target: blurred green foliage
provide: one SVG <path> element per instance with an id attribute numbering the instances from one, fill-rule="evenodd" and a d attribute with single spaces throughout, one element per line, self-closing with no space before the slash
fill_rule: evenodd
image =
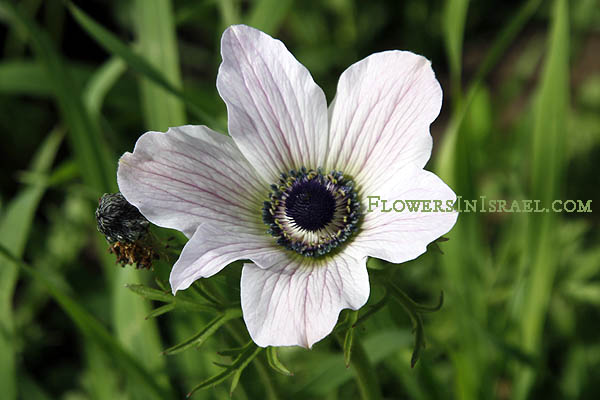
<path id="1" fill-rule="evenodd" d="M 116 399 L 181 398 L 194 386 L 222 369 L 212 363 L 228 361 L 216 352 L 242 345 L 249 340 L 241 319 L 218 321 L 223 326 L 196 349 L 164 357 L 160 352 L 199 333 L 213 319 L 207 312 L 177 310 L 146 320 L 146 316 L 159 305 L 126 289 L 125 284 L 152 284 L 154 276 L 166 281 L 173 259 L 161 260 L 152 272 L 117 267 L 96 229 L 93 213 L 99 195 L 116 189 L 116 161 L 145 130 L 164 130 L 167 126 L 201 123 L 224 130 L 227 114 L 215 88 L 220 34 L 230 24 L 247 23 L 283 40 L 332 100 L 338 75 L 352 63 L 378 50 L 407 49 L 429 57 L 446 93 L 442 113 L 432 127 L 435 153 L 429 165 L 463 198 L 594 200 L 593 211 L 600 196 L 600 179 L 597 162 L 600 152 L 600 5 L 597 0 L 470 1 L 466 0 L 353 1 L 349 0 L 176 0 L 78 1 L 75 8 L 60 0 L 1 0 L 0 5 L 0 129 L 3 133 L 0 184 L 0 244 L 12 254 L 0 254 L 0 386 L 4 399 Z M 344 366 L 353 342 L 352 356 L 372 363 L 384 398 L 439 399 L 596 398 L 600 385 L 600 241 L 598 212 L 585 214 L 463 213 L 442 247 L 444 256 L 432 251 L 402 266 L 383 265 L 396 284 L 417 299 L 432 303 L 443 288 L 446 300 L 442 310 L 424 317 L 427 346 L 414 370 L 409 367 L 412 348 L 411 319 L 393 301 L 338 341 L 333 334 L 310 350 L 287 348 L 260 353 L 240 378 L 233 399 L 358 398 L 362 390 L 352 378 L 366 372 Z M 235 264 L 212 279 L 217 296 L 233 302 L 239 299 L 239 265 Z M 227 385 L 195 393 L 195 398 L 230 398 Z M 385 293 L 374 283 L 369 305 L 375 305 Z M 156 232 L 162 239 L 176 233 Z"/>

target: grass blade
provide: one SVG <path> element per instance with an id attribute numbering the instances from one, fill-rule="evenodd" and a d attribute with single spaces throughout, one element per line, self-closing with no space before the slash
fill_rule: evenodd
<path id="1" fill-rule="evenodd" d="M 0 64 L 0 92 L 12 94 L 24 94 L 38 96 L 47 96 L 52 94 L 52 85 L 47 76 L 44 66 L 39 63 L 24 61 L 5 61 Z"/>
<path id="2" fill-rule="evenodd" d="M 491 70 L 498 62 L 509 46 L 540 6 L 541 0 L 530 0 L 521 6 L 513 18 L 511 18 L 506 26 L 494 40 L 483 61 L 478 68 L 474 78 L 470 83 L 464 101 L 461 102 L 461 107 L 455 107 L 453 114 L 446 130 L 439 154 L 436 160 L 435 171 L 447 183 L 453 187 L 455 182 L 457 136 L 467 111 L 480 86 Z"/>
<path id="3" fill-rule="evenodd" d="M 98 192 L 116 191 L 116 183 L 114 177 L 115 164 L 103 140 L 99 126 L 94 124 L 85 110 L 79 96 L 79 90 L 74 85 L 61 58 L 46 33 L 37 26 L 34 21 L 24 16 L 17 7 L 8 2 L 0 3 L 0 9 L 5 12 L 14 24 L 23 28 L 30 35 L 33 49 L 45 66 L 48 78 L 52 85 L 53 91 L 62 115 L 68 125 L 68 138 L 77 158 L 81 173 L 87 184 Z"/>
<path id="4" fill-rule="evenodd" d="M 198 107 L 193 99 L 183 91 L 175 86 L 168 80 L 153 66 L 145 59 L 141 56 L 133 52 L 130 47 L 123 43 L 113 34 L 99 24 L 77 7 L 69 3 L 69 10 L 75 19 L 88 34 L 110 53 L 121 58 L 134 70 L 176 96 L 184 100 L 193 113 L 204 122 L 213 127 L 220 127 L 218 121 Z"/>
<path id="5" fill-rule="evenodd" d="M 171 390 L 167 374 L 165 360 L 160 355 L 162 345 L 156 320 L 145 318 L 151 311 L 151 306 L 148 300 L 135 295 L 123 287 L 126 283 L 143 281 L 145 277 L 138 270 L 131 268 L 118 268 L 113 275 L 111 285 L 113 290 L 112 297 L 113 306 L 112 313 L 112 321 L 117 338 L 124 348 L 131 353 L 136 360 L 153 372 L 153 378 L 159 386 L 170 392 Z M 129 397 L 136 399 L 145 399 L 154 393 L 141 385 L 128 382 L 127 389 Z"/>
<path id="6" fill-rule="evenodd" d="M 445 2 L 444 17 L 444 35 L 446 51 L 449 61 L 452 91 L 455 101 L 460 100 L 461 87 L 462 51 L 463 38 L 469 0 L 449 0 Z M 455 103 L 454 106 L 459 105 Z"/>
<path id="7" fill-rule="evenodd" d="M 96 343 L 108 354 L 112 355 L 116 365 L 124 374 L 138 382 L 142 386 L 146 387 L 157 399 L 172 398 L 172 394 L 166 391 L 157 384 L 155 375 L 151 374 L 118 343 L 107 329 L 81 306 L 79 302 L 60 290 L 42 274 L 17 258 L 4 246 L 0 244 L 0 255 L 19 266 L 24 271 L 35 280 L 44 286 L 49 293 L 86 338 Z"/>
<path id="8" fill-rule="evenodd" d="M 0 319 L 0 345 L 0 385 L 3 389 L 3 398 L 12 399 L 17 397 L 14 335 L 13 306 L 13 296 L 18 276 L 18 267 L 10 260 L 0 254 L 0 315 L 3 315 Z M 25 188 L 7 205 L 0 221 L 0 243 L 19 257 L 23 254 L 35 213 L 46 188 L 44 180 L 40 180 L 37 184 L 33 184 Z M 63 136 L 63 132 L 55 129 L 44 141 L 33 160 L 31 169 L 33 173 L 44 174 L 48 172 L 54 160 Z"/>
<path id="9" fill-rule="evenodd" d="M 534 125 L 532 141 L 532 166 L 530 198 L 539 199 L 546 204 L 559 197 L 561 177 L 565 167 L 564 158 L 566 118 L 569 101 L 569 33 L 568 7 L 566 0 L 556 0 L 553 8 L 551 28 L 548 41 L 548 51 L 534 106 Z M 535 354 L 539 351 L 543 328 L 548 308 L 557 267 L 558 254 L 554 244 L 556 232 L 556 217 L 551 213 L 529 214 L 530 218 L 527 242 L 528 256 L 525 263 L 532 265 L 525 292 L 522 306 L 518 307 L 522 311 L 519 317 L 523 349 L 526 353 Z M 528 368 L 516 374 L 518 378 L 515 387 L 515 399 L 527 398 L 535 377 L 535 370 Z"/>
<path id="10" fill-rule="evenodd" d="M 293 0 L 260 0 L 255 2 L 249 14 L 247 23 L 252 26 L 265 32 L 272 35 L 275 34 L 283 22 L 293 4 Z"/>
<path id="11" fill-rule="evenodd" d="M 449 311 L 461 334 L 459 339 L 460 344 L 456 349 L 451 351 L 451 358 L 455 372 L 459 398 L 477 398 L 490 389 L 485 383 L 490 377 L 487 366 L 493 361 L 485 350 L 487 343 L 483 341 L 473 321 L 474 315 L 482 319 L 486 318 L 486 292 L 474 289 L 483 287 L 482 277 L 487 266 L 484 260 L 489 260 L 488 245 L 483 239 L 481 221 L 477 215 L 462 213 L 458 222 L 448 236 L 451 240 L 445 245 L 446 254 L 441 259 L 445 276 L 444 287 L 448 288 L 456 306 Z M 463 126 L 464 118 L 471 110 L 471 104 L 487 75 L 503 56 L 510 45 L 539 7 L 541 0 L 528 0 L 518 10 L 493 41 L 468 88 L 464 98 L 455 106 L 439 150 L 435 168 L 436 173 L 460 195 L 470 199 L 477 198 L 476 176 L 483 171 L 477 171 L 474 163 L 476 153 L 469 150 L 480 146 L 472 141 L 473 137 Z M 478 321 L 484 325 L 488 322 Z"/>
<path id="12" fill-rule="evenodd" d="M 82 96 L 84 104 L 88 112 L 93 118 L 98 119 L 105 96 L 110 89 L 126 70 L 126 65 L 121 58 L 112 57 L 100 67 L 94 73 L 87 83 Z"/>
<path id="13" fill-rule="evenodd" d="M 135 0 L 133 9 L 135 25 L 138 39 L 140 54 L 153 66 L 162 73 L 165 80 L 171 85 L 179 90 L 182 86 L 179 68 L 178 53 L 173 19 L 171 2 L 163 0 Z M 186 123 L 184 108 L 180 99 L 148 79 L 143 78 L 140 83 L 146 125 L 148 129 L 164 131 L 170 126 L 178 126 Z"/>

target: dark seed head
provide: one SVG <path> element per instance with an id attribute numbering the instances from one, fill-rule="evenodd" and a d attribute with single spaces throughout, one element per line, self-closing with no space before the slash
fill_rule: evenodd
<path id="1" fill-rule="evenodd" d="M 109 243 L 121 242 L 124 243 L 132 243 L 144 237 L 148 233 L 149 221 L 139 212 L 137 208 L 129 203 L 120 192 L 112 194 L 105 194 L 100 198 L 98 207 L 95 212 L 97 223 L 97 227 L 100 232 L 104 234 Z"/>

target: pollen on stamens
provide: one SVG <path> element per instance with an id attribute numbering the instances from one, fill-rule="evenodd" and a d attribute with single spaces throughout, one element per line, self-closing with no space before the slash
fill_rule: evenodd
<path id="1" fill-rule="evenodd" d="M 270 228 L 266 232 L 276 238 L 276 242 L 287 249 L 308 257 L 318 257 L 333 251 L 353 236 L 358 229 L 361 213 L 359 198 L 354 186 L 354 182 L 346 177 L 339 171 L 332 171 L 326 174 L 320 169 L 315 170 L 302 167 L 298 170 L 291 170 L 287 173 L 282 173 L 278 182 L 270 186 L 272 190 L 267 201 L 263 202 L 262 218 L 265 224 Z"/>

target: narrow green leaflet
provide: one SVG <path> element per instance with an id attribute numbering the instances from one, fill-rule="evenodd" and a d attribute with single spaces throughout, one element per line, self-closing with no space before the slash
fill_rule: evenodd
<path id="1" fill-rule="evenodd" d="M 351 311 L 348 318 L 348 324 L 349 326 L 346 332 L 343 343 L 344 361 L 347 368 L 350 366 L 352 353 L 352 348 L 354 340 L 354 325 L 356 324 L 358 317 L 358 311 Z"/>
<path id="2" fill-rule="evenodd" d="M 438 302 L 435 306 L 429 306 L 420 304 L 414 301 L 405 293 L 401 290 L 395 285 L 391 284 L 390 286 L 392 293 L 396 299 L 401 299 L 402 302 L 409 304 L 411 308 L 418 312 L 422 313 L 433 312 L 440 310 L 443 305 L 444 298 L 443 291 L 440 294 Z"/>
<path id="3" fill-rule="evenodd" d="M 169 312 L 175 309 L 176 307 L 175 303 L 170 303 L 153 309 L 145 318 L 145 319 L 149 319 L 154 318 Z"/>
<path id="4" fill-rule="evenodd" d="M 225 350 L 220 350 L 216 353 L 222 356 L 229 356 L 234 357 L 245 351 L 248 347 L 252 345 L 252 341 L 248 343 L 239 347 L 224 349 Z"/>
<path id="5" fill-rule="evenodd" d="M 167 292 L 152 288 L 142 284 L 126 284 L 125 287 L 137 294 L 149 300 L 161 301 L 168 303 L 172 303 L 177 307 L 189 310 L 209 312 L 213 313 L 219 310 L 212 304 L 205 304 L 197 302 L 182 294 L 175 296 Z"/>
<path id="6" fill-rule="evenodd" d="M 232 379 L 229 392 L 230 396 L 232 396 L 234 391 L 236 389 L 242 374 L 243 370 L 244 369 L 237 369 L 234 373 Z"/>
<path id="7" fill-rule="evenodd" d="M 181 352 L 193 346 L 199 347 L 224 324 L 231 319 L 238 318 L 241 316 L 241 310 L 237 309 L 230 309 L 219 315 L 212 320 L 198 333 L 180 343 L 165 350 L 162 354 L 169 355 L 173 355 Z"/>
<path id="8" fill-rule="evenodd" d="M 157 289 L 151 288 L 142 284 L 127 284 L 126 287 L 133 292 L 144 297 L 145 298 L 151 300 L 161 301 L 170 303 L 174 301 L 175 297 L 169 293 Z"/>
<path id="9" fill-rule="evenodd" d="M 288 376 L 292 376 L 293 374 L 288 368 L 284 366 L 282 362 L 279 359 L 276 347 L 271 347 L 271 346 L 266 349 L 267 359 L 269 366 L 276 371 L 284 375 Z"/>
<path id="10" fill-rule="evenodd" d="M 352 348 L 354 336 L 354 328 L 350 327 L 347 331 L 344 339 L 343 346 L 344 358 L 344 362 L 347 368 L 350 366 L 352 353 Z"/>
<path id="11" fill-rule="evenodd" d="M 383 308 L 386 305 L 389 298 L 389 292 L 386 288 L 384 295 L 378 302 L 371 306 L 369 308 L 366 312 L 359 316 L 359 317 L 353 325 L 354 327 L 363 322 Z"/>

